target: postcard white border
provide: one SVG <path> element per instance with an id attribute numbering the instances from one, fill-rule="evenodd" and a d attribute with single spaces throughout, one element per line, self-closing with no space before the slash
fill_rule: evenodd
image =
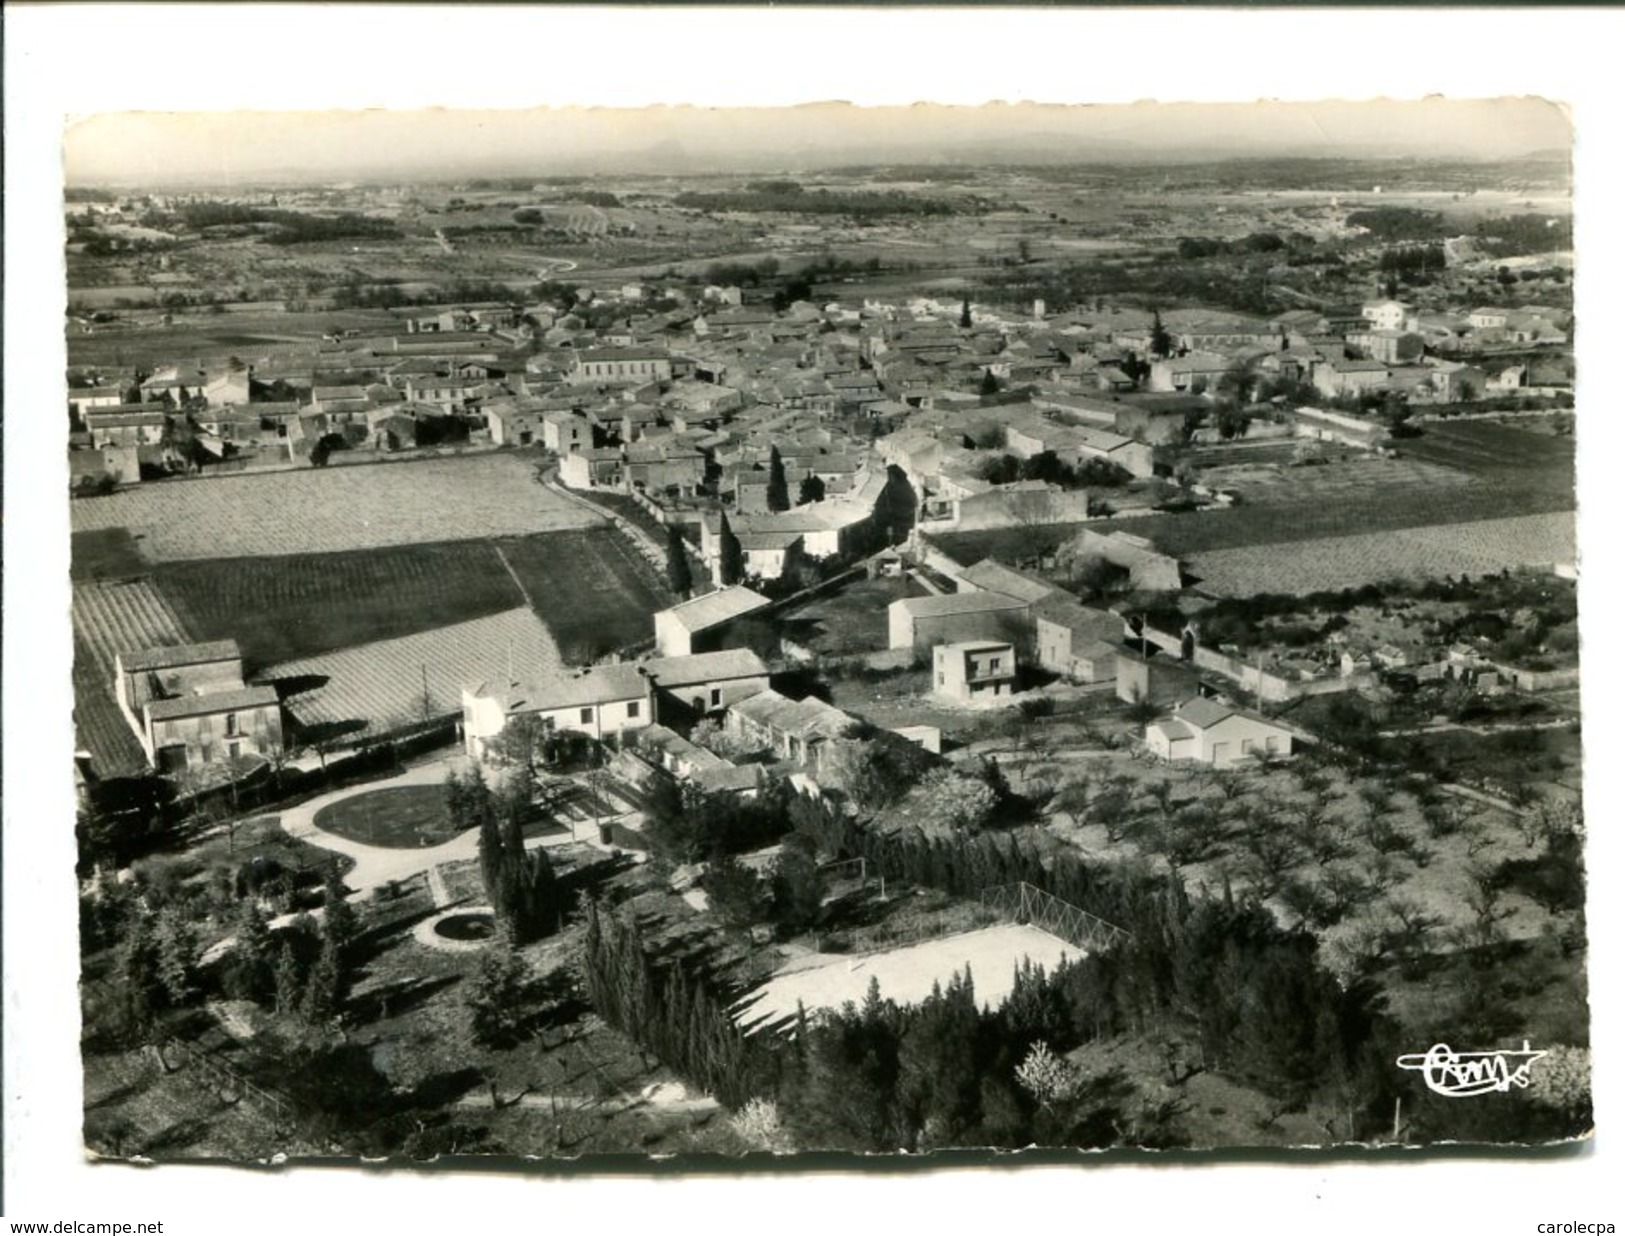
<path id="1" fill-rule="evenodd" d="M 1610 638 L 1620 554 L 1607 532 L 1619 514 L 1621 414 L 1610 424 L 1619 340 L 1622 73 L 1615 59 L 1625 22 L 1617 11 L 863 10 L 522 9 L 445 6 L 12 6 L 5 17 L 6 167 L 5 871 L 6 1209 L 12 1219 L 166 1219 L 166 1232 L 317 1230 L 380 1219 L 405 1231 L 596 1227 L 727 1231 L 754 1214 L 777 1233 L 908 1226 L 911 1230 L 1002 1231 L 1024 1221 L 1052 1228 L 1283 1230 L 1312 1222 L 1319 1233 L 1456 1229 L 1533 1232 L 1538 1221 L 1625 1220 L 1604 1183 L 1621 1168 L 1616 1050 L 1623 1043 L 1611 982 L 1619 969 L 1618 848 L 1608 808 L 1621 801 L 1613 684 L 1625 681 Z M 1588 398 L 1581 475 L 1594 1002 L 1601 1137 L 1588 1154 L 1560 1161 L 1428 1160 L 1425 1165 L 1338 1165 L 952 1171 L 917 1175 L 570 1179 L 309 1171 L 275 1174 L 179 1167 L 148 1171 L 80 1162 L 70 784 L 61 740 L 69 709 L 65 507 L 58 482 L 62 286 L 58 237 L 59 135 L 67 115 L 133 109 L 695 104 L 758 105 L 841 99 L 864 104 L 930 102 L 1419 98 L 1434 93 L 1458 98 L 1532 94 L 1571 102 L 1578 126 L 1580 380 Z"/>

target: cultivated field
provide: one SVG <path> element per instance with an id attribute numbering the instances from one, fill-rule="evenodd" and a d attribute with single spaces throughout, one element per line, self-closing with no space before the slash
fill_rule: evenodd
<path id="1" fill-rule="evenodd" d="M 115 654 L 188 642 L 189 633 L 160 593 L 143 579 L 119 583 L 99 582 L 76 583 L 73 589 L 75 727 L 78 747 L 91 753 L 98 776 L 105 778 L 135 775 L 146 769 L 146 758 L 112 692 Z"/>
<path id="2" fill-rule="evenodd" d="M 166 562 L 151 570 L 153 581 L 199 639 L 236 638 L 253 666 L 268 665 L 400 637 L 496 614 L 524 604 L 524 598 L 490 541 L 460 541 L 337 553 Z"/>
<path id="3" fill-rule="evenodd" d="M 1575 559 L 1575 521 L 1572 513 L 1562 512 L 1319 539 L 1227 549 L 1197 554 L 1187 564 L 1204 591 L 1233 597 L 1263 593 L 1300 594 L 1351 587 L 1393 579 L 1487 574 L 1519 566 L 1548 567 Z"/>
<path id="4" fill-rule="evenodd" d="M 500 614 L 397 639 L 381 641 L 324 655 L 286 662 L 272 667 L 262 677 L 284 685 L 286 707 L 302 726 L 353 740 L 460 712 L 462 689 L 486 681 L 500 684 L 511 668 L 521 677 L 534 677 L 559 667 L 558 649 L 546 628 L 528 608 L 517 608 Z"/>
<path id="5" fill-rule="evenodd" d="M 81 636 L 99 671 L 111 679 L 115 654 L 187 643 L 191 633 L 158 589 L 144 579 L 118 583 L 98 582 L 76 584 L 73 589 L 73 617 L 75 629 Z"/>
<path id="6" fill-rule="evenodd" d="M 599 518 L 536 483 L 529 462 L 508 454 L 489 455 L 337 469 L 318 469 L 156 484 L 71 503 L 72 528 L 77 532 L 127 527 L 151 562 L 338 551 L 492 536 L 517 535 L 594 526 Z"/>
<path id="7" fill-rule="evenodd" d="M 1396 442 L 1404 457 L 1429 461 L 1476 473 L 1510 472 L 1525 473 L 1532 469 L 1555 467 L 1572 469 L 1574 441 L 1520 426 L 1475 419 L 1428 422 L 1422 437 Z"/>
<path id="8" fill-rule="evenodd" d="M 810 1012 L 862 1001 L 872 980 L 878 982 L 882 996 L 902 1004 L 918 1003 L 930 995 L 934 983 L 946 984 L 956 972 L 970 970 L 980 1004 L 995 1009 L 1007 999 L 1013 986 L 1015 970 L 1023 958 L 1052 971 L 1061 961 L 1080 956 L 1079 950 L 1032 925 L 1001 924 L 874 954 L 825 960 L 815 957 L 786 968 L 746 998 L 734 1015 L 741 1026 L 763 1025 L 794 1017 L 801 1006 Z"/>
<path id="9" fill-rule="evenodd" d="M 1411 458 L 1392 459 L 1355 451 L 1350 457 L 1318 465 L 1293 465 L 1276 462 L 1239 462 L 1204 468 L 1201 481 L 1215 488 L 1235 490 L 1245 503 L 1292 503 L 1301 501 L 1308 490 L 1320 501 L 1338 503 L 1382 501 L 1395 490 L 1445 490 L 1470 484 L 1472 477 L 1459 470 Z"/>
<path id="10" fill-rule="evenodd" d="M 108 528 L 95 531 L 71 533 L 70 577 L 75 583 L 93 580 L 122 580 L 144 575 L 150 570 L 149 565 L 141 555 L 138 545 L 125 528 Z"/>
<path id="11" fill-rule="evenodd" d="M 673 602 L 663 580 L 623 537 L 606 526 L 577 531 L 552 533 L 499 543 L 500 554 L 522 586 L 534 610 L 546 624 L 566 662 L 586 662 L 626 646 L 653 639 L 653 613 Z"/>

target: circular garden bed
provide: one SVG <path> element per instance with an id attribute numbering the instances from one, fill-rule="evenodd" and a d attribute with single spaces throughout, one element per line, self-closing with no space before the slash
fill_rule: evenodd
<path id="1" fill-rule="evenodd" d="M 386 848 L 417 848 L 442 844 L 457 835 L 446 804 L 444 788 L 438 784 L 379 789 L 358 793 L 322 808 L 314 815 L 314 823 L 320 829 L 351 841 Z"/>

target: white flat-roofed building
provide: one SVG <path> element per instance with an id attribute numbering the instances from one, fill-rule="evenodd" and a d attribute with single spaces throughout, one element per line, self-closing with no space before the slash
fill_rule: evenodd
<path id="1" fill-rule="evenodd" d="M 933 649 L 933 690 L 937 695 L 960 702 L 971 702 L 1014 695 L 1016 689 L 1017 665 L 1014 645 L 1007 641 L 972 640 L 940 645 Z"/>

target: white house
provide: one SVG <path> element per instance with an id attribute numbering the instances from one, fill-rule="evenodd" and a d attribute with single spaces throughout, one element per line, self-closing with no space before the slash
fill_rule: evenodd
<path id="1" fill-rule="evenodd" d="M 1015 693 L 1017 664 L 1014 645 L 1008 641 L 974 640 L 938 645 L 933 650 L 933 691 L 940 696 L 960 702 L 967 702 L 1009 697 Z"/>
<path id="2" fill-rule="evenodd" d="M 1361 310 L 1361 315 L 1375 330 L 1392 331 L 1403 331 L 1412 306 L 1397 300 L 1385 299 L 1364 303 Z"/>
<path id="3" fill-rule="evenodd" d="M 484 759 L 490 742 L 501 734 L 511 717 L 526 715 L 538 717 L 546 728 L 575 731 L 601 739 L 651 724 L 652 705 L 650 680 L 636 665 L 624 663 L 560 672 L 534 683 L 509 683 L 506 688 L 483 683 L 463 691 L 463 728 L 466 753 L 475 758 Z"/>
<path id="4" fill-rule="evenodd" d="M 1147 745 L 1154 754 L 1166 760 L 1192 760 L 1218 767 L 1231 766 L 1258 755 L 1289 756 L 1292 752 L 1293 732 L 1256 713 L 1202 698 L 1194 698 L 1176 706 L 1172 716 L 1149 724 L 1144 735 Z"/>

